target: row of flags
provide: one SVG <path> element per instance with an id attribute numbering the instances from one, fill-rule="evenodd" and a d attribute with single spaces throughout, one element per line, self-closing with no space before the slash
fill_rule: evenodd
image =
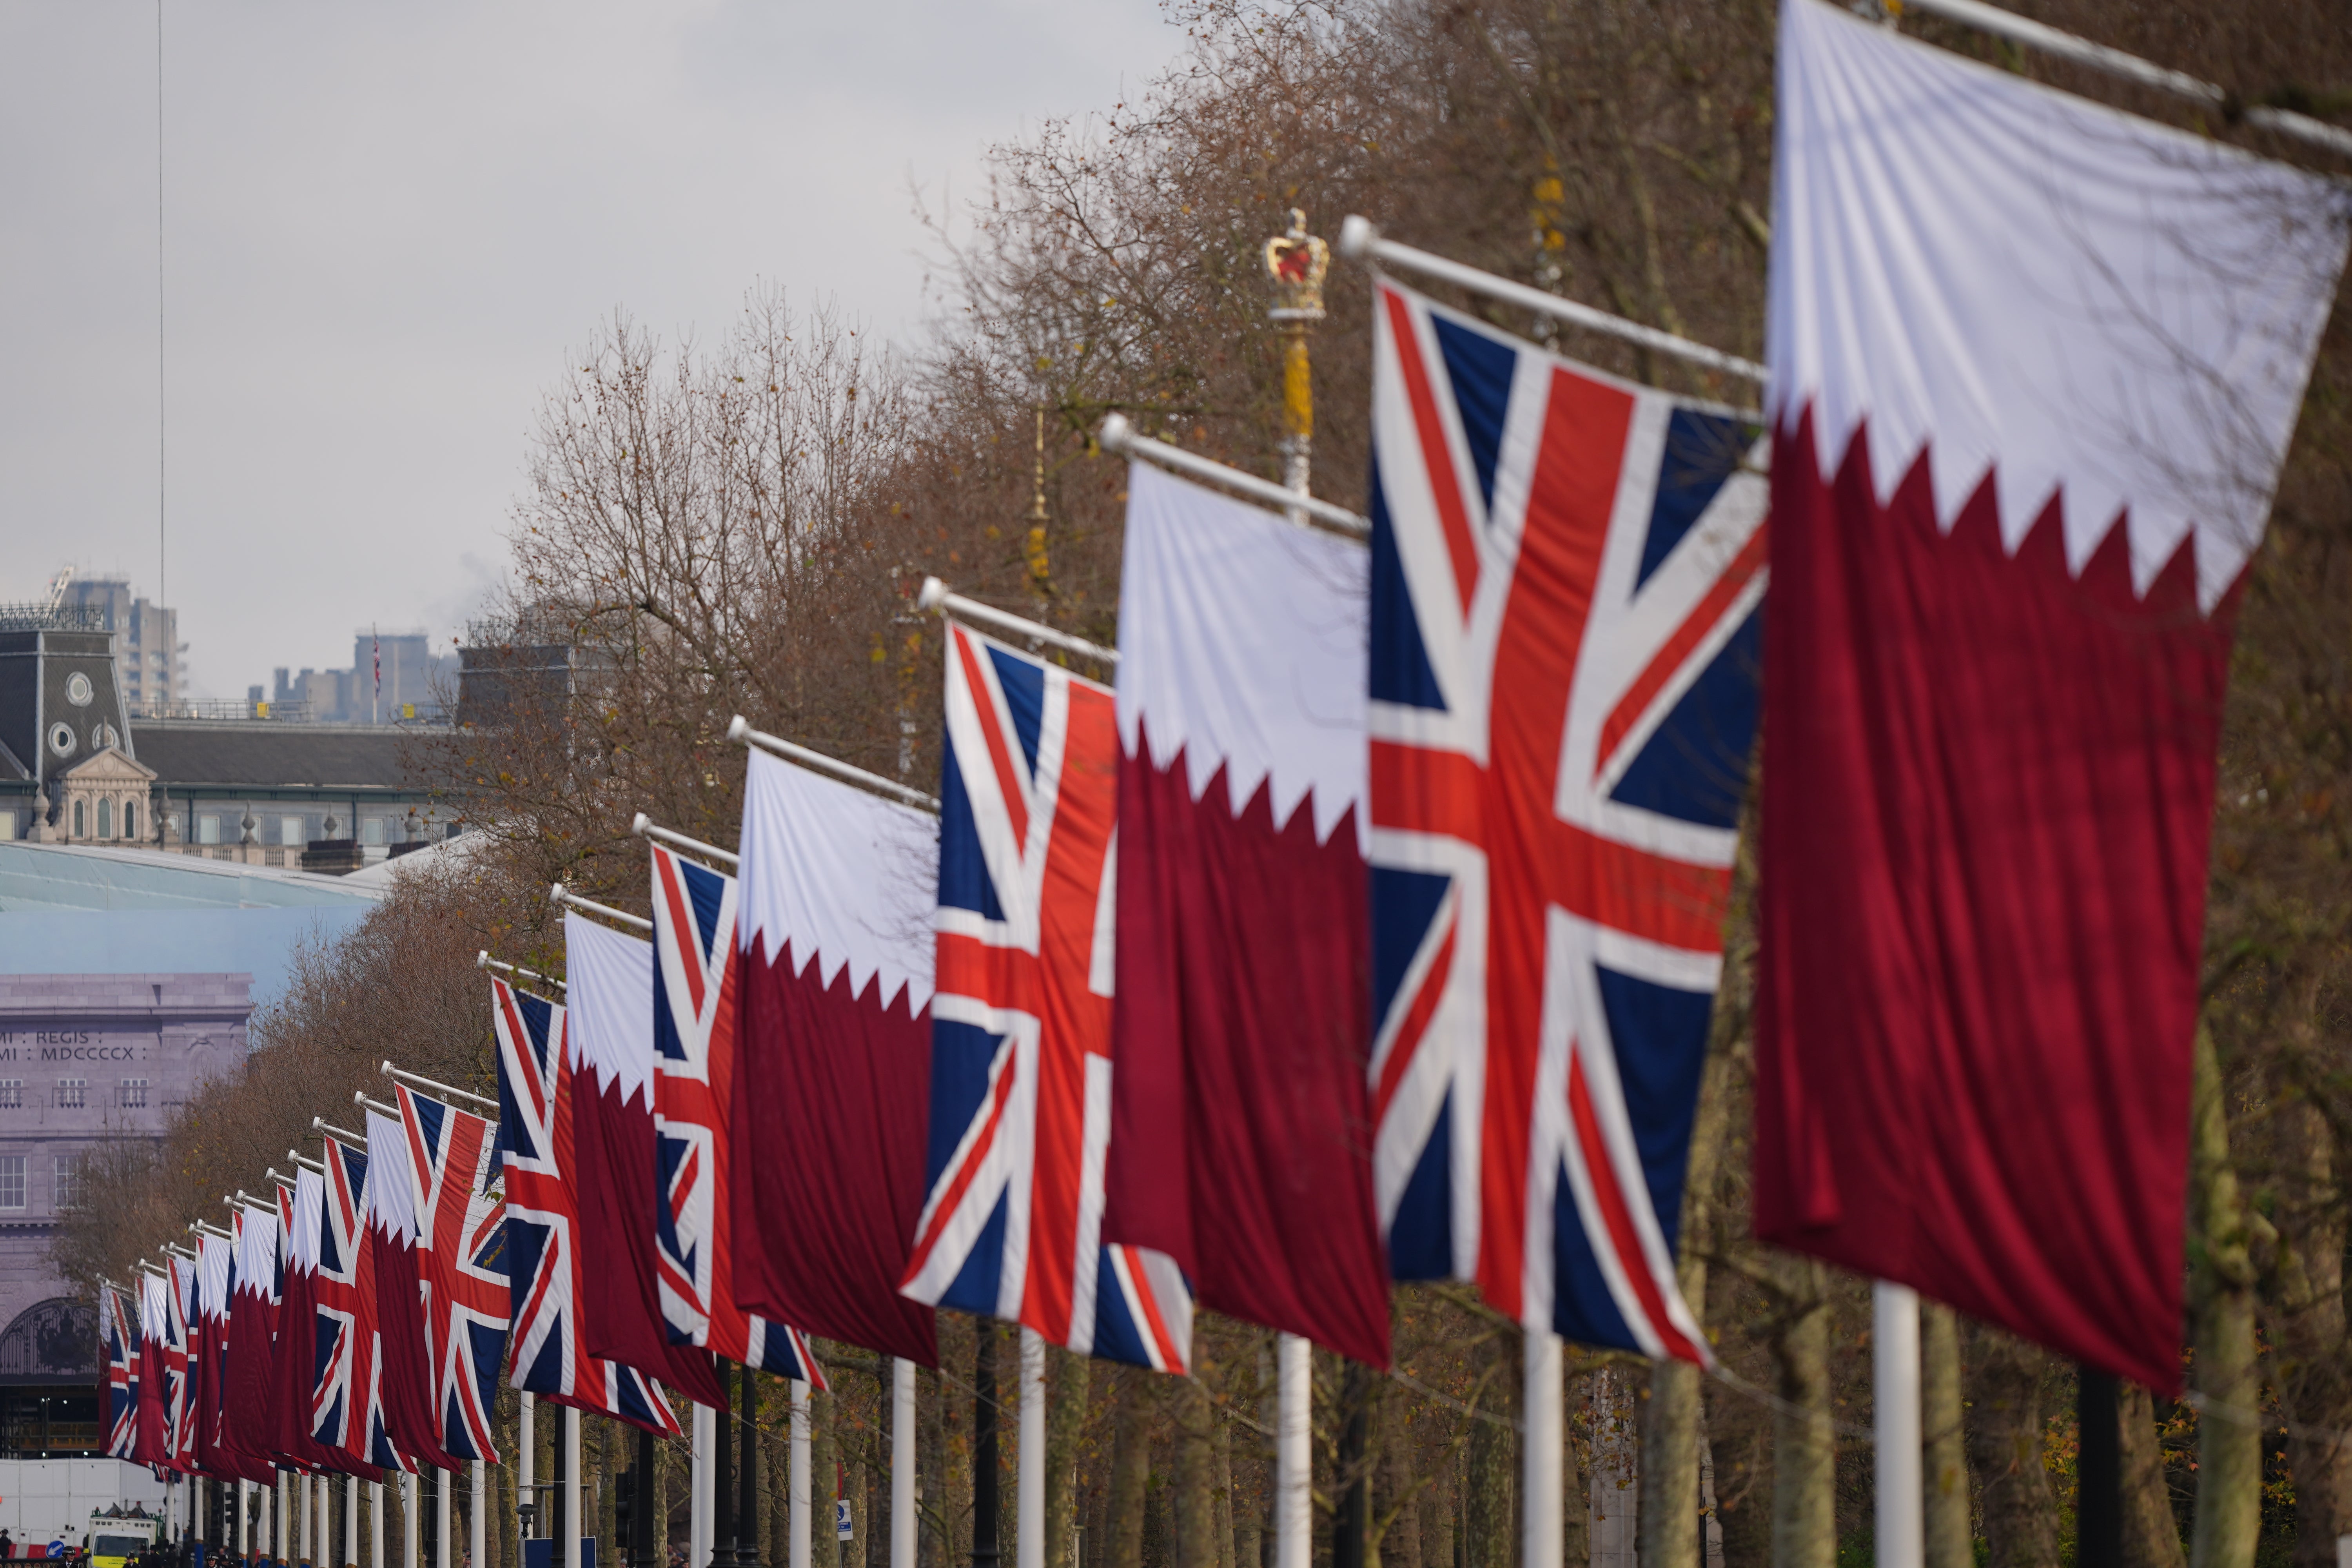
<path id="1" fill-rule="evenodd" d="M 191 1258 L 172 1251 L 131 1289 L 102 1286 L 100 1314 L 108 1369 L 105 1451 L 162 1470 L 270 1483 L 278 1468 L 380 1479 L 385 1470 L 499 1460 L 489 1414 L 503 1361 L 510 1313 L 504 1201 L 495 1184 L 495 1129 L 480 1117 L 401 1085 L 394 1117 L 369 1110 L 363 1142 L 327 1138 L 319 1169 L 304 1168 L 278 1192 L 276 1205 L 240 1201 L 226 1235 L 205 1229 Z"/>
<path id="2" fill-rule="evenodd" d="M 2189 1051 L 2229 611 L 2260 530 L 2352 229 L 2352 205 L 2323 183 L 1962 61 L 1809 0 L 1783 6 L 1768 394 L 1761 412 L 1625 382 L 1377 278 L 1369 537 L 1333 534 L 1138 462 L 1130 469 L 1113 685 L 950 620 L 937 798 L 782 746 L 751 756 L 738 857 L 651 848 L 646 936 L 567 912 L 564 1000 L 494 980 L 498 1123 L 415 1093 L 221 1240 L 106 1303 L 115 1450 L 178 1468 L 376 1468 L 488 1458 L 495 1380 L 674 1434 L 673 1394 L 723 1406 L 712 1356 L 823 1384 L 811 1335 L 936 1365 L 939 1308 L 1003 1319 L 1076 1352 L 1181 1374 L 1201 1306 L 1387 1366 L 1392 1281 L 1461 1279 L 1516 1321 L 1598 1345 L 1706 1364 L 1709 1344 L 1675 1279 L 1685 1176 L 1751 763 L 1761 741 L 1755 1184 L 1760 1234 L 1927 1293 L 2158 1389 L 2178 1386 Z"/>
<path id="3" fill-rule="evenodd" d="M 654 1064 L 653 1107 L 674 1220 L 652 1215 L 680 1326 L 730 1281 L 736 1310 L 920 1363 L 936 1362 L 935 1308 L 1014 1321 L 1072 1351 L 1181 1373 L 1201 1304 L 1385 1367 L 1393 1279 L 1467 1278 L 1517 1321 L 1597 1343 L 1705 1362 L 1707 1345 L 1674 1282 L 1675 1228 L 1758 701 L 1765 500 L 1756 422 L 1576 366 L 1385 280 L 1378 287 L 1375 501 L 1369 542 L 1318 531 L 1139 462 L 1129 472 L 1116 684 L 1107 686 L 956 620 L 947 625 L 939 796 L 753 752 L 735 877 L 655 847 L 653 940 L 666 1034 Z M 646 945 L 567 916 L 573 1028 Z"/>
<path id="4" fill-rule="evenodd" d="M 2230 617 L 2269 505 L 2352 231 L 2340 186 L 1966 61 L 1812 0 L 1783 5 L 1767 395 L 1757 410 L 1627 383 L 1376 278 L 1369 540 L 1343 539 L 1137 462 L 1129 474 L 1115 682 L 1108 688 L 964 623 L 948 626 L 938 800 L 761 751 L 751 758 L 736 879 L 656 855 L 656 944 L 725 962 L 707 906 L 734 920 L 736 1095 L 708 1143 L 734 1228 L 716 1260 L 741 1310 L 920 1362 L 933 1360 L 932 1308 L 998 1316 L 1076 1350 L 1180 1372 L 1200 1305 L 1386 1365 L 1393 1280 L 1463 1279 L 1517 1321 L 1594 1344 L 1706 1363 L 1710 1347 L 1675 1279 L 1687 1158 L 1752 763 L 1761 755 L 1754 1182 L 1760 1236 L 1898 1283 L 2158 1389 L 2179 1386 L 2189 1053 Z"/>

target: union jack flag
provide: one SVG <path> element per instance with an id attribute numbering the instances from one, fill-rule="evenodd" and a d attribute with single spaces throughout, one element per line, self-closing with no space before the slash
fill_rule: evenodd
<path id="1" fill-rule="evenodd" d="M 174 1255 L 167 1260 L 168 1279 L 166 1310 L 166 1364 L 170 1385 L 166 1416 L 168 1464 L 184 1473 L 194 1469 L 197 1418 L 194 1389 L 194 1374 L 201 1369 L 192 1353 L 192 1325 L 194 1321 L 196 1273 L 195 1265 Z"/>
<path id="2" fill-rule="evenodd" d="M 619 1417 L 668 1436 L 683 1434 L 660 1384 L 636 1370 L 588 1355 L 577 1329 L 583 1263 L 579 1252 L 577 1204 L 564 1169 L 572 1142 L 572 1058 L 562 1007 L 492 980 L 501 1112 L 497 1142 L 504 1162 L 513 1385 L 563 1405 Z"/>
<path id="3" fill-rule="evenodd" d="M 369 1464 L 402 1466 L 404 1462 L 385 1436 L 381 1399 L 381 1354 L 373 1238 L 368 1226 L 365 1196 L 369 1161 L 365 1152 L 330 1138 L 325 1144 L 324 1217 L 315 1277 L 318 1324 L 323 1344 L 312 1399 L 311 1426 L 316 1440 Z"/>
<path id="4" fill-rule="evenodd" d="M 655 846 L 652 851 L 655 970 L 655 1108 L 663 1205 L 656 1216 L 660 1302 L 673 1341 L 706 1347 L 721 1357 L 826 1389 L 829 1385 L 800 1331 L 739 1310 L 732 1287 L 731 1205 L 728 1202 L 730 1113 L 739 1007 L 736 880 Z"/>
<path id="5" fill-rule="evenodd" d="M 1112 690 L 951 624 L 948 637 L 928 1194 L 902 1290 L 918 1301 L 1013 1320 L 1074 1351 L 1181 1374 L 1189 1370 L 1192 1299 L 1180 1269 L 1164 1254 L 1100 1241 L 1111 1111 L 1112 941 L 1119 744 Z"/>
<path id="6" fill-rule="evenodd" d="M 1398 1278 L 1474 1278 L 1497 1310 L 1583 1342 L 1706 1363 L 1710 1352 L 1675 1285 L 1675 1242 L 1760 678 L 1766 488 L 1750 458 L 1759 433 L 1738 414 L 1618 381 L 1551 356 L 1383 281 L 1376 300 L 1370 724 L 1375 1030 L 1371 1064 L 1377 1203 Z"/>
<path id="7" fill-rule="evenodd" d="M 100 1287 L 101 1330 L 107 1354 L 108 1377 L 105 1451 L 117 1458 L 131 1459 L 136 1438 L 139 1340 L 118 1289 L 110 1285 Z"/>
<path id="8" fill-rule="evenodd" d="M 498 1177 L 494 1129 L 486 1120 L 402 1086 L 395 1089 L 414 1184 L 419 1268 L 424 1279 L 427 1361 L 444 1448 L 458 1458 L 498 1463 L 491 1415 L 508 1338 L 510 1307 L 505 1244 L 505 1201 L 494 1185 Z"/>

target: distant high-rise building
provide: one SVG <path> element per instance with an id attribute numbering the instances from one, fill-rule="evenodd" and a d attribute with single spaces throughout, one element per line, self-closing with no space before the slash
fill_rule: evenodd
<path id="1" fill-rule="evenodd" d="M 438 689 L 446 661 L 431 653 L 429 635 L 423 631 L 377 632 L 363 628 L 355 633 L 353 663 L 349 669 L 275 668 L 269 700 L 274 711 L 294 711 L 314 721 L 389 724 L 437 717 L 443 709 Z"/>
<path id="2" fill-rule="evenodd" d="M 97 611 L 104 629 L 114 632 L 119 689 L 126 708 L 133 714 L 161 716 L 186 700 L 185 647 L 177 640 L 176 611 L 133 595 L 128 577 L 121 574 L 70 574 L 62 584 L 52 584 L 52 595 L 58 605 Z"/>

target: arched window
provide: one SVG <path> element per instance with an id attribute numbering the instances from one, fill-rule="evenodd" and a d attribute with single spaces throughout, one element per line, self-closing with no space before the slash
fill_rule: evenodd
<path id="1" fill-rule="evenodd" d="M 98 830 L 97 837 L 101 839 L 113 838 L 113 800 L 102 796 L 98 803 L 97 812 Z"/>
<path id="2" fill-rule="evenodd" d="M 76 799 L 72 805 L 73 837 L 78 838 L 86 837 L 85 814 L 85 805 L 83 800 Z"/>
<path id="3" fill-rule="evenodd" d="M 138 835 L 138 808 L 136 803 L 126 801 L 123 807 L 123 838 L 135 841 Z"/>

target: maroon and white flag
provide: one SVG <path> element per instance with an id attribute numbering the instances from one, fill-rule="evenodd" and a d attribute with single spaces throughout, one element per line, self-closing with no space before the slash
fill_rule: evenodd
<path id="1" fill-rule="evenodd" d="M 362 1204 L 373 1253 L 377 1331 L 375 1358 L 380 1415 L 391 1449 L 421 1462 L 454 1472 L 462 1459 L 445 1449 L 435 1416 L 434 1386 L 417 1245 L 418 1227 L 409 1148 L 402 1122 L 371 1110 L 365 1112 L 369 1163 Z"/>
<path id="2" fill-rule="evenodd" d="M 1773 448 L 1762 798 L 1756 1205 L 1761 1237 L 1924 1291 L 1973 1315 L 2163 1391 L 2179 1388 L 2191 1060 L 2218 742 L 2236 588 L 2257 544 L 2346 251 L 2347 197 L 2326 181 L 2035 85 L 1853 18 L 1822 0 L 1785 0 L 1781 23 L 1769 338 Z"/>
<path id="3" fill-rule="evenodd" d="M 642 1371 L 712 1409 L 728 1407 L 708 1352 L 670 1342 L 658 1292 L 656 1224 L 661 1197 L 656 1171 L 657 1139 L 653 1103 L 655 998 L 652 943 L 571 911 L 564 916 L 569 1032 L 580 1063 L 572 1080 L 572 1169 L 584 1257 L 596 1260 L 586 1271 L 579 1322 L 589 1354 Z"/>
<path id="4" fill-rule="evenodd" d="M 939 832 L 935 817 L 755 751 L 750 756 L 740 862 L 741 1000 L 729 1131 L 735 1150 L 755 1152 L 730 1168 L 736 1307 L 814 1334 L 936 1366 L 934 1310 L 900 1294 L 924 1201 Z"/>
<path id="5" fill-rule="evenodd" d="M 1103 1240 L 1162 1251 L 1181 1267 L 1202 1306 L 1300 1335 L 1373 1366 L 1390 1362 L 1388 1275 L 1373 1205 L 1367 1082 L 1370 996 L 1365 846 L 1368 551 L 1137 463 L 1130 469 L 1119 621 L 1115 1074 Z"/>

